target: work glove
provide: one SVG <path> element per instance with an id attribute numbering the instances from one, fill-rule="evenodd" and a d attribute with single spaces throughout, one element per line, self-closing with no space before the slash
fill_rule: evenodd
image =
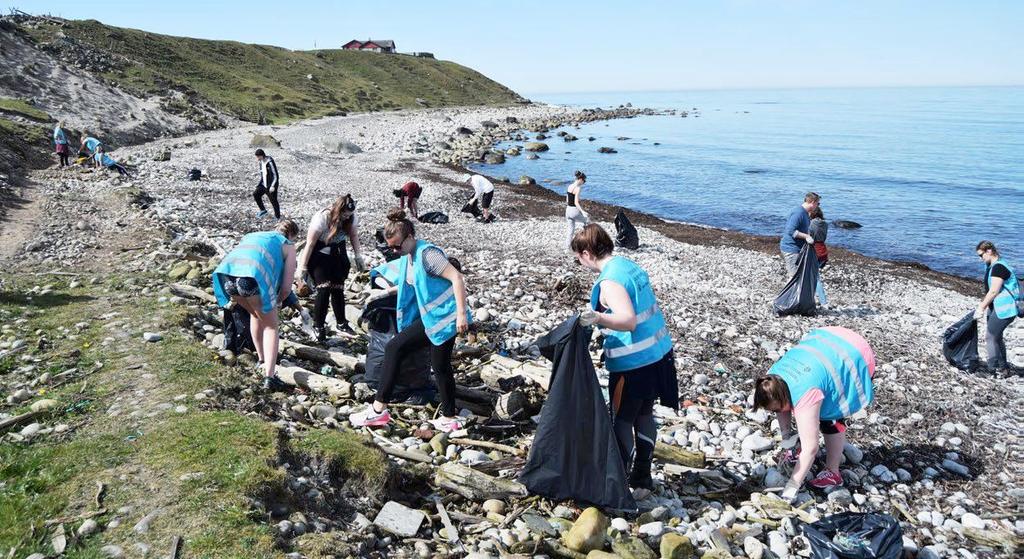
<path id="1" fill-rule="evenodd" d="M 986 308 L 984 307 L 979 307 L 975 310 L 974 315 L 974 319 L 978 321 L 984 320 L 986 312 Z"/>
<path id="2" fill-rule="evenodd" d="M 364 260 L 361 254 L 355 254 L 354 258 L 357 270 L 360 272 L 366 271 L 366 265 Z"/>
<path id="3" fill-rule="evenodd" d="M 585 327 L 589 327 L 594 325 L 597 321 L 598 315 L 593 309 L 587 308 L 581 312 L 579 318 L 579 322 L 580 326 Z"/>
<path id="4" fill-rule="evenodd" d="M 799 484 L 791 480 L 787 484 L 781 494 L 781 498 L 788 503 L 792 504 L 796 499 L 799 489 Z"/>

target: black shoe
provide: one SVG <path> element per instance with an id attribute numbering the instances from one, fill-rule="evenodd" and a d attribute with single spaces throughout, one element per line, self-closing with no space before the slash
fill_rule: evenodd
<path id="1" fill-rule="evenodd" d="M 356 333 L 346 321 L 345 323 L 338 323 L 337 328 L 339 334 L 354 337 L 357 335 Z"/>
<path id="2" fill-rule="evenodd" d="M 327 334 L 326 327 L 313 327 L 316 334 L 316 342 L 320 345 L 325 345 L 327 340 Z"/>
<path id="3" fill-rule="evenodd" d="M 636 460 L 630 473 L 629 480 L 629 486 L 632 488 L 642 488 L 654 491 L 654 483 L 651 474 L 651 461 L 646 461 Z"/>
<path id="4" fill-rule="evenodd" d="M 263 386 L 264 389 L 273 392 L 277 392 L 284 391 L 290 388 L 290 385 L 285 383 L 275 376 L 271 377 L 264 377 Z"/>

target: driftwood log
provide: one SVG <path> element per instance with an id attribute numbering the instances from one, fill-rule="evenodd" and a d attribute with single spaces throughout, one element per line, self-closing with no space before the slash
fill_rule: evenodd
<path id="1" fill-rule="evenodd" d="M 338 367 L 347 372 L 353 371 L 360 362 L 357 357 L 334 351 L 324 349 L 303 344 L 282 338 L 280 341 L 280 345 L 282 352 L 300 359 Z"/>
<path id="2" fill-rule="evenodd" d="M 546 391 L 549 385 L 551 373 L 549 368 L 530 363 L 521 362 L 494 353 L 482 366 L 479 373 L 482 381 L 494 390 L 505 392 L 507 384 L 510 380 L 518 376 L 531 381 L 537 384 Z"/>
<path id="3" fill-rule="evenodd" d="M 525 486 L 517 482 L 494 477 L 477 471 L 465 465 L 450 462 L 442 465 L 437 469 L 434 480 L 435 485 L 458 494 L 470 500 L 481 501 L 488 499 L 502 499 L 515 496 L 527 496 L 527 491 Z"/>
<path id="4" fill-rule="evenodd" d="M 195 299 L 215 304 L 217 303 L 216 297 L 198 288 L 186 284 L 178 283 L 174 283 L 169 286 L 170 291 L 175 295 L 188 298 Z"/>
<path id="5" fill-rule="evenodd" d="M 278 378 L 283 382 L 289 385 L 306 389 L 315 392 L 322 392 L 340 398 L 350 398 L 352 393 L 352 385 L 347 381 L 314 373 L 300 367 L 280 365 L 276 368 Z"/>
<path id="6" fill-rule="evenodd" d="M 704 468 L 705 464 L 705 455 L 703 452 L 686 450 L 671 445 L 661 444 L 656 444 L 654 452 L 654 457 L 662 462 L 684 466 L 691 468 Z"/>
<path id="7" fill-rule="evenodd" d="M 36 411 L 34 412 L 28 412 L 23 414 L 0 420 L 0 433 L 11 427 L 16 426 L 29 421 L 44 414 L 44 411 Z"/>

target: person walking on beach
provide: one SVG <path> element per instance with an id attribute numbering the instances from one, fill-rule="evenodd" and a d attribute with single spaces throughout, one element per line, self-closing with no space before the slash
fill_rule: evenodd
<path id="1" fill-rule="evenodd" d="M 213 272 L 213 289 L 219 305 L 226 308 L 230 301 L 240 305 L 250 314 L 250 333 L 264 372 L 263 387 L 270 390 L 279 390 L 287 386 L 276 377 L 276 363 L 279 351 L 278 310 L 283 304 L 296 302 L 289 300 L 296 267 L 296 253 L 294 242 L 298 235 L 298 228 L 294 221 L 287 219 L 278 222 L 274 230 L 251 233 L 243 237 L 238 246 L 228 253 Z"/>
<path id="2" fill-rule="evenodd" d="M 820 196 L 813 192 L 808 192 L 805 196 L 802 204 L 791 211 L 787 219 L 780 241 L 780 247 L 787 274 L 787 278 L 791 278 L 796 272 L 800 252 L 805 243 L 815 243 L 809 232 L 810 220 L 809 215 L 811 211 L 819 206 Z"/>
<path id="3" fill-rule="evenodd" d="M 355 335 L 346 318 L 344 287 L 351 268 L 351 264 L 346 251 L 346 236 L 351 242 L 357 270 L 364 271 L 365 267 L 358 235 L 358 218 L 355 213 L 356 204 L 350 193 L 338 198 L 330 207 L 317 212 L 311 219 L 308 229 L 306 242 L 299 260 L 297 278 L 299 290 L 304 288 L 304 274 L 308 266 L 316 289 L 316 294 L 313 317 L 317 340 L 321 344 L 325 343 L 327 336 L 325 325 L 329 302 L 333 310 L 339 331 L 344 334 Z"/>
<path id="4" fill-rule="evenodd" d="M 462 428 L 462 420 L 456 415 L 454 370 L 451 360 L 457 334 L 465 334 L 469 329 L 470 319 L 466 298 L 466 288 L 463 276 L 440 248 L 426 241 L 416 239 L 413 223 L 406 218 L 404 211 L 396 208 L 389 213 L 384 235 L 388 246 L 402 255 L 398 265 L 401 275 L 397 286 L 382 291 L 377 297 L 382 297 L 397 292 L 397 334 L 386 344 L 381 370 L 380 384 L 372 405 L 363 411 L 350 416 L 353 426 L 385 426 L 392 420 L 386 405 L 395 386 L 402 357 L 410 352 L 426 346 L 430 346 L 430 363 L 436 379 L 440 395 L 440 417 L 431 423 L 438 429 L 446 432 Z"/>
<path id="5" fill-rule="evenodd" d="M 646 272 L 631 260 L 613 255 L 614 244 L 607 232 L 597 224 L 588 224 L 572 238 L 571 249 L 580 264 L 599 275 L 591 291 L 590 304 L 580 315 L 579 324 L 584 327 L 597 326 L 604 335 L 604 357 L 609 376 L 610 409 L 615 435 L 631 487 L 653 489 L 651 466 L 657 433 L 653 412 L 654 401 L 660 400 L 661 405 L 677 409 L 679 405 L 678 384 L 671 337 Z"/>
<path id="6" fill-rule="evenodd" d="M 466 204 L 472 204 L 478 201 L 482 210 L 482 215 L 479 220 L 485 223 L 489 223 L 494 220 L 490 211 L 490 207 L 493 199 L 494 185 L 486 178 L 478 174 L 466 175 L 463 182 L 470 184 L 474 190 L 474 195 Z"/>
<path id="7" fill-rule="evenodd" d="M 410 213 L 414 219 L 418 219 L 418 200 L 422 192 L 422 188 L 415 181 L 410 181 L 404 184 L 402 188 L 393 190 L 393 194 L 400 199 L 400 208 L 405 209 L 408 200 L 408 208 Z"/>
<path id="8" fill-rule="evenodd" d="M 873 400 L 873 376 L 875 368 L 875 356 L 868 342 L 856 332 L 842 327 L 827 327 L 810 331 L 769 369 L 768 374 L 755 380 L 754 397 L 754 410 L 765 409 L 776 413 L 783 442 L 782 460 L 797 462 L 781 496 L 790 503 L 794 500 L 817 455 L 819 433 L 824 435 L 826 454 L 825 469 L 809 482 L 812 487 L 822 489 L 844 485 L 839 467 L 843 454 L 847 418 L 870 405 Z M 792 425 L 795 420 L 800 452 L 794 455 L 795 444 Z"/>
<path id="9" fill-rule="evenodd" d="M 94 137 L 88 135 L 87 131 L 83 130 L 81 137 L 80 151 L 84 151 L 88 156 L 93 157 L 102 145 L 100 141 Z"/>
<path id="10" fill-rule="evenodd" d="M 821 273 L 824 269 L 828 262 L 829 257 L 826 242 L 828 231 L 828 224 L 825 220 L 820 206 L 813 209 L 810 213 L 810 218 L 809 233 L 814 241 L 813 247 L 817 256 L 819 267 L 818 281 L 816 285 L 816 293 L 819 304 L 823 307 L 827 307 L 828 302 L 822 279 Z"/>
<path id="11" fill-rule="evenodd" d="M 53 139 L 55 146 L 55 153 L 58 155 L 60 167 L 65 167 L 70 166 L 69 158 L 70 152 L 70 148 L 66 133 L 63 128 L 64 126 L 64 121 L 60 120 L 56 125 L 53 132 Z"/>
<path id="12" fill-rule="evenodd" d="M 108 169 L 116 170 L 121 176 L 131 176 L 128 170 L 125 166 L 106 154 L 102 145 L 97 147 L 97 151 L 93 157 L 95 165 L 98 167 L 104 167 Z"/>
<path id="13" fill-rule="evenodd" d="M 567 187 L 566 198 L 565 216 L 567 223 L 567 230 L 566 245 L 571 247 L 573 237 L 575 233 L 576 224 L 579 223 L 581 228 L 586 226 L 590 221 L 589 216 L 580 204 L 580 193 L 587 179 L 585 174 L 581 171 L 577 170 L 575 173 L 575 180 Z"/>
<path id="14" fill-rule="evenodd" d="M 1018 302 L 1024 297 L 1020 282 L 1006 260 L 1001 257 L 997 248 L 991 241 L 981 241 L 976 247 L 976 253 L 986 266 L 985 283 L 987 291 L 975 312 L 975 317 L 978 321 L 986 317 L 986 334 L 987 364 L 989 369 L 994 372 L 1009 368 L 1003 334 L 1006 329 L 1018 316 Z"/>
<path id="15" fill-rule="evenodd" d="M 266 155 L 263 149 L 256 149 L 255 154 L 259 164 L 260 176 L 260 181 L 253 194 L 254 198 L 259 209 L 256 217 L 261 218 L 269 214 L 268 213 L 263 201 L 263 196 L 266 195 L 270 201 L 276 219 L 280 220 L 281 216 L 278 199 L 279 177 L 277 167 L 272 157 Z"/>

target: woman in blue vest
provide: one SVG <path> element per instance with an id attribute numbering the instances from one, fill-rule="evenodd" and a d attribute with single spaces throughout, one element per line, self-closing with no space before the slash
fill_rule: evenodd
<path id="1" fill-rule="evenodd" d="M 986 265 L 985 282 L 987 291 L 975 313 L 975 318 L 981 320 L 987 316 L 986 327 L 986 345 L 988 357 L 987 363 L 990 370 L 996 371 L 1009 368 L 1003 335 L 1005 330 L 1017 317 L 1017 301 L 1022 298 L 1021 286 L 1013 270 L 1006 261 L 1002 259 L 996 246 L 991 241 L 981 241 L 976 248 L 976 252 Z"/>
<path id="2" fill-rule="evenodd" d="M 81 138 L 81 142 L 80 151 L 84 151 L 87 155 L 91 157 L 95 156 L 99 149 L 103 144 L 97 139 L 88 135 L 87 131 L 83 130 Z"/>
<path id="3" fill-rule="evenodd" d="M 59 156 L 60 167 L 65 167 L 70 165 L 69 160 L 70 148 L 66 133 L 63 128 L 64 126 L 64 121 L 60 120 L 56 125 L 53 132 L 53 139 L 55 146 L 55 153 Z"/>
<path id="4" fill-rule="evenodd" d="M 614 244 L 607 232 L 597 224 L 588 224 L 572 238 L 571 248 L 580 264 L 599 275 L 591 291 L 590 305 L 580 316 L 579 323 L 585 327 L 596 325 L 604 336 L 605 367 L 609 372 L 609 397 L 613 425 L 621 456 L 630 475 L 630 487 L 652 489 L 651 467 L 657 431 L 652 410 L 656 399 L 666 407 L 679 408 L 678 386 L 671 337 L 646 272 L 631 260 L 612 255 Z"/>
<path id="5" fill-rule="evenodd" d="M 452 431 L 462 427 L 455 403 L 455 389 L 454 370 L 451 361 L 456 335 L 467 332 L 470 322 L 466 300 L 466 289 L 462 273 L 451 264 L 443 251 L 430 243 L 416 238 L 413 224 L 401 209 L 393 209 L 388 216 L 388 223 L 384 230 L 384 237 L 389 247 L 402 255 L 398 267 L 400 274 L 396 287 L 388 291 L 398 291 L 397 318 L 398 334 L 387 343 L 383 360 L 380 384 L 372 405 L 365 410 L 351 415 L 350 419 L 355 426 L 383 426 L 389 424 L 391 418 L 386 406 L 396 382 L 401 357 L 408 352 L 429 345 L 431 366 L 437 381 L 441 402 L 440 411 L 442 416 L 432 422 L 441 431 Z"/>
<path id="6" fill-rule="evenodd" d="M 213 288 L 219 304 L 226 307 L 231 302 L 241 305 L 250 315 L 250 333 L 265 374 L 264 387 L 271 390 L 280 390 L 286 385 L 275 376 L 279 347 L 278 321 L 277 312 L 289 297 L 296 267 L 296 252 L 294 241 L 298 234 L 298 228 L 294 221 L 286 219 L 279 222 L 274 230 L 252 233 L 243 237 L 238 246 L 225 256 L 213 273 Z"/>
<path id="7" fill-rule="evenodd" d="M 106 154 L 103 147 L 99 146 L 93 158 L 97 166 L 102 166 L 106 168 L 118 171 L 121 176 L 131 176 L 128 170 L 125 166 Z"/>
<path id="8" fill-rule="evenodd" d="M 819 432 L 824 435 L 826 451 L 826 467 L 810 482 L 811 486 L 822 489 L 844 485 L 839 469 L 845 442 L 846 418 L 867 407 L 873 400 L 872 379 L 875 367 L 874 353 L 866 340 L 857 333 L 843 327 L 827 327 L 810 331 L 772 366 L 767 374 L 755 380 L 754 408 L 776 412 L 784 446 L 792 448 L 792 424 L 795 420 L 800 449 L 794 471 L 782 494 L 783 498 L 790 501 L 794 500 L 817 455 Z M 787 449 L 783 455 L 791 455 Z"/>

